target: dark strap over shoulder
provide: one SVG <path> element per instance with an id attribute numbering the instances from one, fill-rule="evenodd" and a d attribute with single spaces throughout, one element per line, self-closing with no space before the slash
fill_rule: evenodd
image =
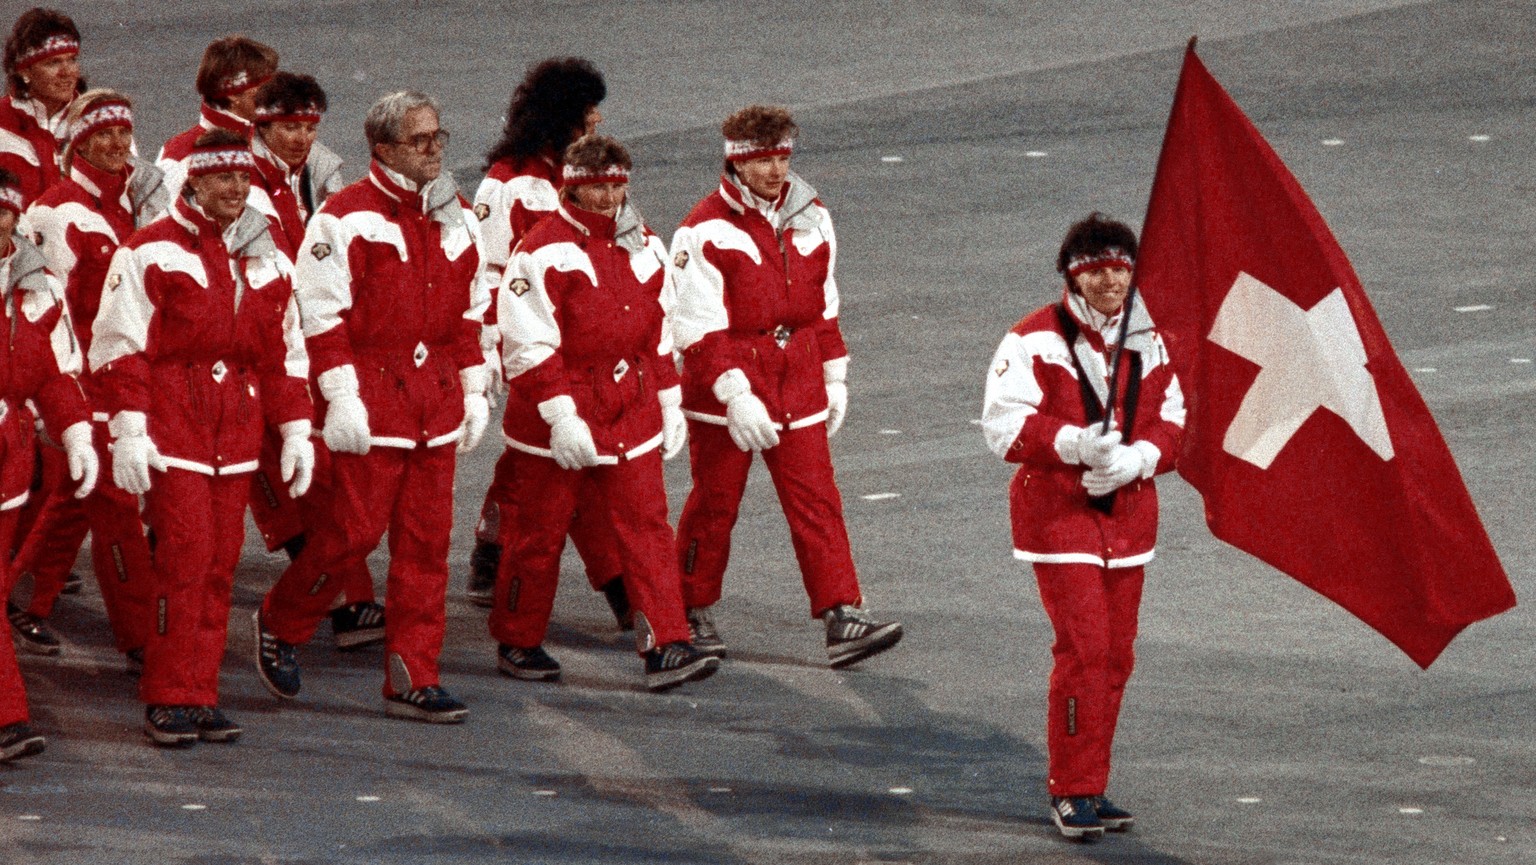
<path id="1" fill-rule="evenodd" d="M 1075 350 L 1076 343 L 1081 334 L 1081 327 L 1062 302 L 1054 307 L 1059 324 L 1064 333 L 1078 382 L 1086 417 L 1090 425 L 1101 422 L 1107 408 L 1101 403 Z M 1140 352 L 1131 351 L 1128 358 L 1130 369 L 1123 402 L 1120 428 L 1124 442 L 1132 442 L 1142 376 L 1142 365 Z"/>

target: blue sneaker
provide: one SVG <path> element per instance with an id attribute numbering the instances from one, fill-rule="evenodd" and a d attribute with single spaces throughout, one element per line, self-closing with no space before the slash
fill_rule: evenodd
<path id="1" fill-rule="evenodd" d="M 1107 831 L 1126 831 L 1134 824 L 1135 818 L 1130 812 L 1116 805 L 1104 796 L 1100 795 L 1093 798 L 1094 810 Z"/>
<path id="2" fill-rule="evenodd" d="M 1072 839 L 1089 840 L 1103 837 L 1105 825 L 1097 814 L 1094 797 L 1062 797 L 1052 796 L 1051 801 L 1051 818 L 1063 836 Z"/>

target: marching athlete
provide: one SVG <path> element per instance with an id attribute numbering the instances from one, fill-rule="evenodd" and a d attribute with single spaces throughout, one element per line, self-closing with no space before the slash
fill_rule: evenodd
<path id="1" fill-rule="evenodd" d="M 222 129 L 238 134 L 248 142 L 253 138 L 256 115 L 256 91 L 277 72 L 279 57 L 275 49 L 243 36 L 233 35 L 215 40 L 206 47 L 196 77 L 196 88 L 202 99 L 199 119 L 196 124 L 164 143 L 155 163 L 164 172 L 166 185 L 172 196 L 178 196 L 187 172 L 186 160 L 203 134 L 214 129 Z"/>
<path id="2" fill-rule="evenodd" d="M 1125 685 L 1131 673 L 1144 565 L 1153 558 L 1159 506 L 1153 476 L 1173 469 L 1186 417 L 1183 398 L 1163 343 L 1140 305 L 1132 303 L 1129 323 L 1121 330 L 1138 242 L 1130 227 L 1095 214 L 1071 226 L 1058 252 L 1057 268 L 1066 281 L 1062 299 L 1023 318 L 1004 338 L 995 355 L 985 390 L 983 428 L 988 444 L 1001 458 L 1020 465 L 1009 490 L 1015 558 L 1032 563 L 1043 604 L 1055 630 L 1047 723 L 1051 817 L 1064 836 L 1080 839 L 1131 826 L 1134 817 L 1105 797 L 1113 738 Z M 1115 358 L 1120 333 L 1126 333 L 1122 357 Z M 1102 431 L 1107 412 L 1114 428 Z"/>
<path id="3" fill-rule="evenodd" d="M 5 45 L 3 59 L 8 93 L 0 102 L 0 167 L 17 176 L 23 198 L 28 206 L 61 177 L 57 152 L 65 134 L 65 110 L 82 88 L 79 62 L 80 32 L 67 14 L 34 6 L 18 18 Z"/>
<path id="4" fill-rule="evenodd" d="M 786 108 L 750 105 L 724 121 L 725 167 L 718 189 L 694 207 L 672 239 L 679 294 L 673 329 L 683 357 L 683 408 L 688 419 L 693 483 L 677 531 L 687 614 L 699 649 L 723 656 L 727 649 L 713 622 L 712 607 L 720 598 L 732 532 L 754 454 L 761 454 L 773 480 L 788 523 L 812 616 L 825 621 L 827 654 L 834 668 L 848 665 L 894 646 L 903 634 L 900 623 L 875 621 L 863 609 L 827 440 L 840 426 L 846 413 L 848 353 L 838 324 L 839 298 L 835 279 L 836 241 L 829 213 L 805 181 L 788 170 L 797 128 Z"/>

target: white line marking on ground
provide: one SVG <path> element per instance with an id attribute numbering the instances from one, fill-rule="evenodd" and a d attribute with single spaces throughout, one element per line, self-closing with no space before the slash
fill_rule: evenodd
<path id="1" fill-rule="evenodd" d="M 1456 767 L 1473 765 L 1476 761 L 1472 758 L 1463 756 L 1430 755 L 1418 758 L 1418 762 L 1425 765 L 1437 767 Z"/>
<path id="2" fill-rule="evenodd" d="M 536 790 L 532 792 L 534 796 L 547 797 L 554 797 L 558 795 L 558 792 L 554 790 Z"/>
<path id="3" fill-rule="evenodd" d="M 888 792 L 895 795 L 909 795 L 914 792 L 912 788 L 908 787 L 891 787 Z"/>
<path id="4" fill-rule="evenodd" d="M 1345 142 L 1341 139 L 1335 138 L 1328 138 L 1330 139 L 1325 139 L 1320 142 L 1323 146 L 1340 146 Z"/>
<path id="5" fill-rule="evenodd" d="M 23 821 L 41 821 L 42 819 L 41 815 L 31 814 L 21 814 L 23 815 L 18 815 L 16 819 Z"/>
<path id="6" fill-rule="evenodd" d="M 1049 152 L 1043 151 L 1034 150 L 1028 151 L 1025 154 L 1027 158 L 1042 158 L 1047 156 Z"/>
<path id="7" fill-rule="evenodd" d="M 883 429 L 879 431 L 879 434 L 886 435 L 899 435 L 903 432 L 901 430 L 893 429 Z"/>
<path id="8" fill-rule="evenodd" d="M 898 155 L 888 155 L 880 157 L 883 163 L 899 163 L 903 162 L 903 157 Z"/>
<path id="9" fill-rule="evenodd" d="M 1415 807 L 1402 807 L 1398 809 L 1399 814 L 1410 815 L 1417 815 L 1423 813 L 1423 809 Z"/>
<path id="10" fill-rule="evenodd" d="M 1433 373 L 1438 372 L 1438 369 L 1434 367 L 1423 367 L 1419 368 L 1415 368 L 1414 372 L 1429 373 Z"/>
<path id="11" fill-rule="evenodd" d="M 191 811 L 202 811 L 207 809 L 206 804 L 188 803 L 181 806 L 182 810 Z"/>
<path id="12" fill-rule="evenodd" d="M 1457 312 L 1465 313 L 1472 312 L 1477 312 L 1491 310 L 1492 306 L 1485 304 L 1475 304 L 1473 305 L 1459 306 L 1452 308 Z"/>
<path id="13" fill-rule="evenodd" d="M 1523 357 L 1510 358 L 1510 363 L 1515 364 L 1529 364 L 1533 362 L 1533 358 Z"/>
<path id="14" fill-rule="evenodd" d="M 728 787 L 709 787 L 706 792 L 718 794 L 729 793 L 733 792 L 732 788 Z"/>
<path id="15" fill-rule="evenodd" d="M 888 493 L 881 493 L 865 495 L 861 496 L 862 499 L 869 501 L 876 501 L 899 498 L 902 494 L 896 493 L 886 492 Z"/>
<path id="16" fill-rule="evenodd" d="M 1490 140 L 1490 136 L 1483 134 L 1475 134 L 1468 137 L 1468 140 L 1472 142 L 1481 143 L 1486 142 Z"/>
<path id="17" fill-rule="evenodd" d="M 374 795 L 360 795 L 355 797 L 356 801 L 366 803 L 378 802 L 381 801 L 381 797 Z"/>
<path id="18" fill-rule="evenodd" d="M 1236 801 L 1242 804 L 1255 804 L 1259 803 L 1263 800 L 1258 797 L 1239 797 Z"/>

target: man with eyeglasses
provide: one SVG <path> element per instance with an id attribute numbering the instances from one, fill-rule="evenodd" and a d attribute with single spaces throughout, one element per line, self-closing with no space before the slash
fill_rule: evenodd
<path id="1" fill-rule="evenodd" d="M 367 556 L 388 530 L 390 557 L 387 585 L 385 712 L 389 716 L 436 723 L 458 723 L 467 716 L 468 708 L 441 688 L 437 661 L 443 638 L 455 452 L 472 450 L 485 432 L 489 412 L 480 335 L 489 297 L 481 283 L 482 262 L 477 220 L 441 164 L 449 134 L 440 128 L 437 102 L 422 93 L 402 90 L 379 99 L 366 116 L 365 132 L 373 157 L 368 176 L 332 195 L 309 222 L 295 267 L 304 336 L 317 382 L 324 440 L 333 456 L 334 505 L 325 520 L 311 528 L 312 539 L 267 596 L 255 618 L 257 667 L 267 688 L 283 699 L 297 696 L 301 683 L 294 645 L 307 641 L 327 612 L 334 592 L 322 590 L 339 568 Z"/>

